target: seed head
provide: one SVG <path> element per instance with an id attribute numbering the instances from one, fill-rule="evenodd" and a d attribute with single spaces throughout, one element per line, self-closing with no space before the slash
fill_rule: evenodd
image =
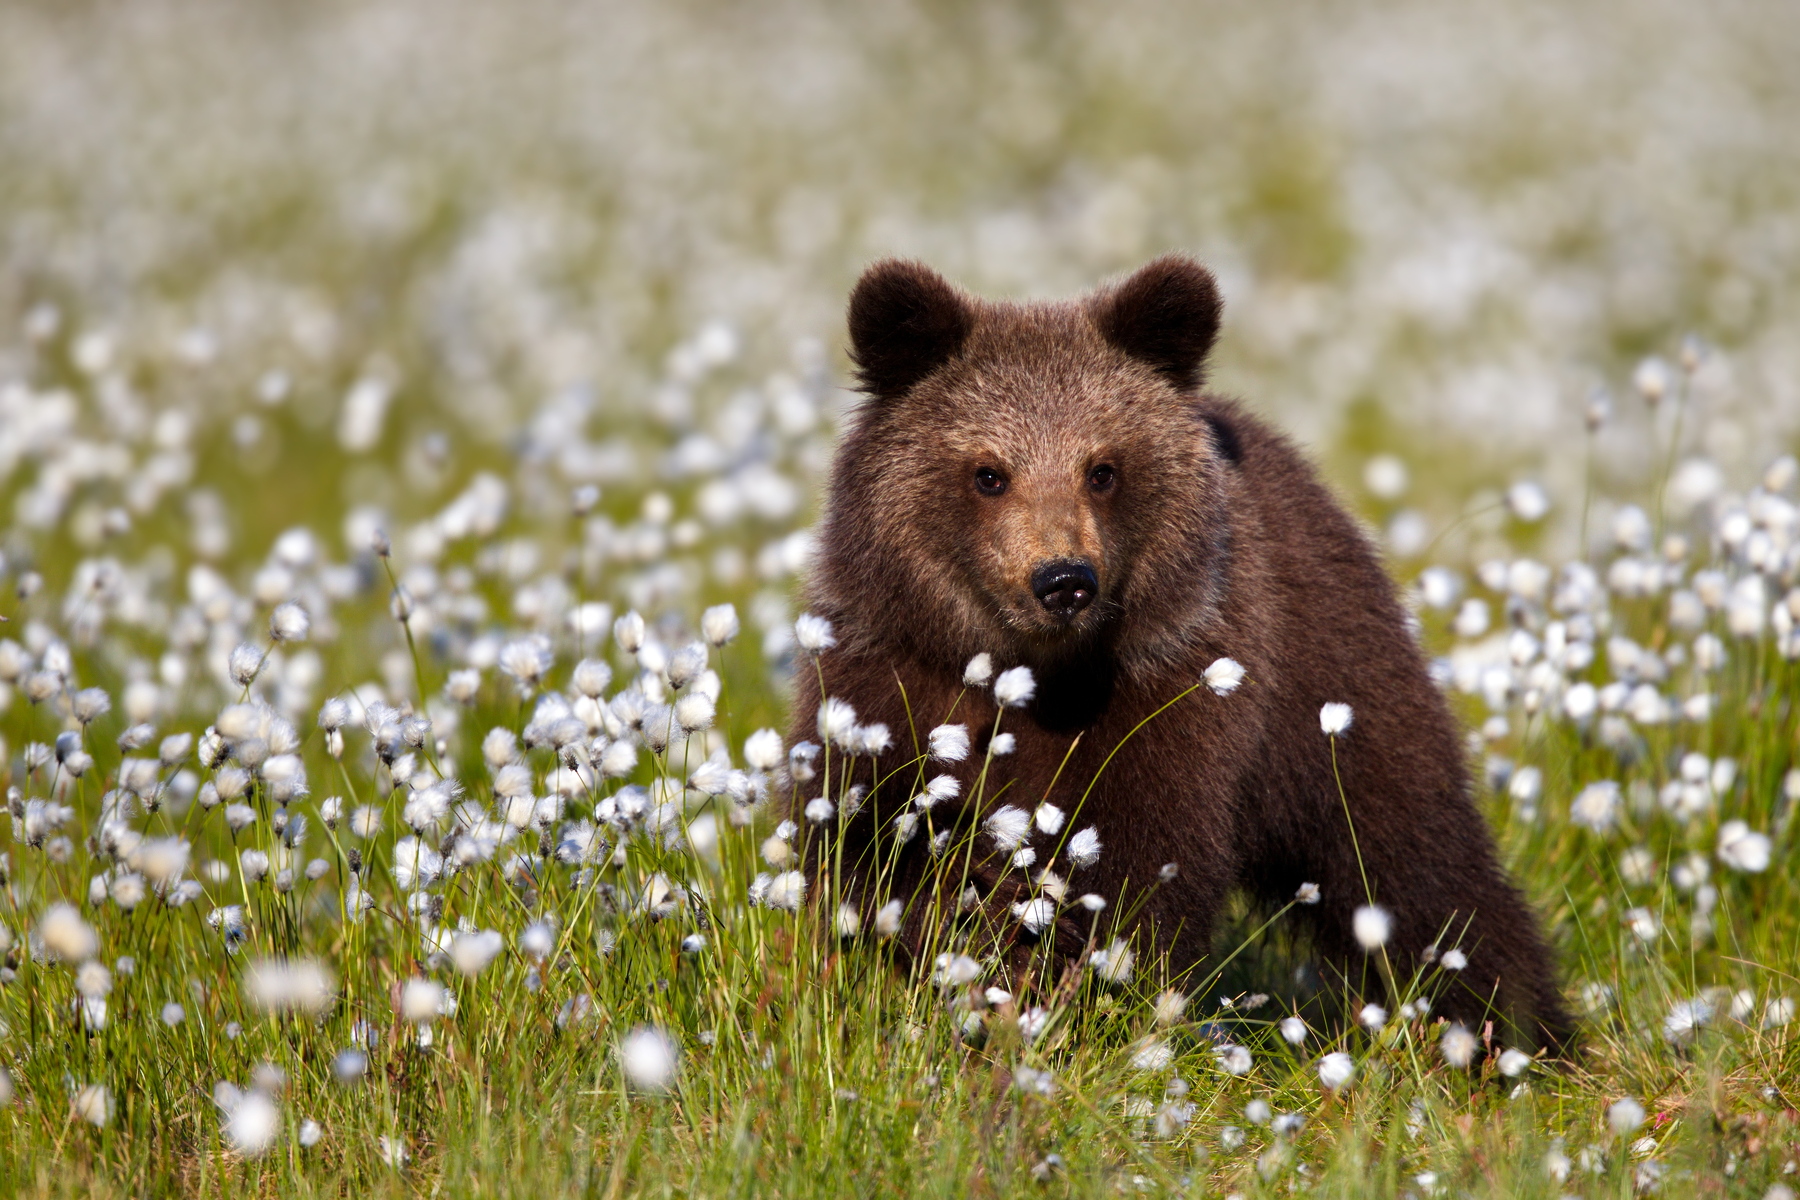
<path id="1" fill-rule="evenodd" d="M 39 933 L 45 947 L 52 954 L 66 961 L 76 962 L 93 957 L 98 947 L 98 937 L 73 905 L 66 902 L 56 902 L 46 910 L 40 922 Z"/>
<path id="2" fill-rule="evenodd" d="M 1029 667 L 1019 666 L 1003 672 L 995 680 L 993 692 L 996 702 L 1005 707 L 1022 707 L 1030 703 L 1035 693 L 1035 677 Z"/>
<path id="3" fill-rule="evenodd" d="M 1319 1062 L 1318 1071 L 1321 1084 L 1327 1089 L 1334 1092 L 1339 1090 L 1349 1083 L 1354 1074 L 1354 1063 L 1349 1054 L 1342 1052 L 1333 1052 L 1324 1056 Z"/>
<path id="4" fill-rule="evenodd" d="M 740 633 L 740 622 L 733 604 L 726 603 L 707 608 L 702 615 L 701 632 L 707 643 L 716 648 L 725 646 Z"/>
<path id="5" fill-rule="evenodd" d="M 649 1094 L 664 1094 L 673 1087 L 679 1067 L 679 1050 L 668 1034 L 656 1027 L 640 1026 L 627 1035 L 621 1042 L 618 1050 L 621 1069 L 630 1087 L 636 1091 Z"/>
<path id="6" fill-rule="evenodd" d="M 1090 867 L 1098 862 L 1103 847 L 1096 829 L 1090 826 L 1079 831 L 1070 838 L 1065 850 L 1066 856 L 1073 867 L 1079 869 Z"/>
<path id="7" fill-rule="evenodd" d="M 1380 906 L 1364 905 L 1358 907 L 1353 914 L 1353 935 L 1360 946 L 1367 952 L 1374 952 L 1386 943 L 1391 933 L 1391 915 Z"/>
<path id="8" fill-rule="evenodd" d="M 1607 1122 L 1610 1129 L 1616 1136 L 1623 1137 L 1634 1131 L 1641 1126 L 1646 1118 L 1646 1112 L 1642 1104 L 1634 1098 L 1626 1097 L 1611 1104 L 1607 1111 Z"/>
<path id="9" fill-rule="evenodd" d="M 824 618 L 806 612 L 795 620 L 795 634 L 796 642 L 802 650 L 810 654 L 818 654 L 836 645 L 836 640 L 830 622 Z"/>
<path id="10" fill-rule="evenodd" d="M 1353 713 L 1351 706 L 1337 702 L 1328 702 L 1320 709 L 1320 728 L 1326 735 L 1335 737 L 1346 733 L 1352 723 Z"/>
<path id="11" fill-rule="evenodd" d="M 928 745 L 930 757 L 943 762 L 959 762 L 966 759 L 970 750 L 970 739 L 967 727 L 961 724 L 947 724 L 934 727 L 928 735 Z"/>
<path id="12" fill-rule="evenodd" d="M 294 642 L 306 640 L 310 630 L 310 618 L 305 608 L 295 602 L 289 601 L 278 606 L 273 610 L 270 620 L 270 637 L 277 642 Z"/>
<path id="13" fill-rule="evenodd" d="M 248 687 L 260 671 L 263 661 L 263 652 L 252 643 L 241 643 L 231 651 L 228 660 L 228 673 L 233 682 L 241 687 Z"/>
<path id="14" fill-rule="evenodd" d="M 1229 694 L 1239 686 L 1245 675 L 1245 669 L 1235 659 L 1224 657 L 1216 660 L 1205 670 L 1204 679 L 1209 688 L 1216 694 L 1221 696 Z"/>
<path id="15" fill-rule="evenodd" d="M 1452 1024 L 1445 1031 L 1440 1040 L 1440 1051 L 1448 1064 L 1459 1069 L 1468 1068 L 1479 1046 L 1478 1038 L 1462 1024 Z"/>

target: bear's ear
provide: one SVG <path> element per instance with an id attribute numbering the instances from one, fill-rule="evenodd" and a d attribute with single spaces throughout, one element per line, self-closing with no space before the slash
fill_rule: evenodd
<path id="1" fill-rule="evenodd" d="M 890 397 L 903 392 L 960 350 L 974 324 L 974 312 L 969 302 L 939 274 L 920 263 L 892 259 L 873 264 L 864 272 L 852 292 L 847 312 L 852 354 L 863 390 L 874 397 Z"/>
<path id="2" fill-rule="evenodd" d="M 1092 303 L 1092 318 L 1101 335 L 1115 347 L 1150 366 L 1182 390 L 1196 389 L 1202 381 L 1204 362 L 1217 336 L 1222 304 L 1212 274 L 1192 258 L 1171 253 L 1151 261 L 1121 283 L 1099 294 Z"/>

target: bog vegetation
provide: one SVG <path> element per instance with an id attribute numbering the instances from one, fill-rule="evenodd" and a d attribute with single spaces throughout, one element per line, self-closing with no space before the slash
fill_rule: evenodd
<path id="1" fill-rule="evenodd" d="M 1781 123 L 1746 118 L 1785 94 L 1750 39 L 1709 25 L 1677 72 L 1613 58 L 1595 38 L 1568 76 L 1657 134 L 1619 178 L 1558 122 L 1411 132 L 1387 165 L 1427 191 L 1387 192 L 1334 157 L 1375 119 L 1318 94 L 1320 136 L 1272 117 L 1264 85 L 1211 61 L 1207 95 L 1147 111 L 1148 80 L 1180 77 L 1161 42 L 1098 39 L 1075 18 L 958 20 L 896 6 L 879 30 L 789 19 L 786 34 L 621 8 L 603 31 L 549 4 L 472 32 L 399 5 L 273 33 L 250 17 L 173 4 L 105 31 L 24 5 L 0 18 L 4 246 L 0 269 L 0 681 L 0 1189 L 7 1194 L 1179 1194 L 1790 1195 L 1799 1182 L 1800 897 L 1794 877 L 1800 569 L 1785 212 Z M 975 285 L 1072 286 L 1130 264 L 1168 239 L 1225 248 L 1225 381 L 1296 420 L 1381 540 L 1459 712 L 1505 857 L 1550 928 L 1582 1027 L 1580 1055 L 1554 1064 L 1432 1013 L 1464 950 L 1388 963 L 1379 912 L 1358 922 L 1372 974 L 1324 979 L 1279 913 L 1241 912 L 1200 972 L 1174 979 L 1127 934 L 1133 897 L 1090 895 L 1081 873 L 1106 848 L 1072 815 L 1011 797 L 933 795 L 934 764 L 969 752 L 954 712 L 881 731 L 829 707 L 808 743 L 785 740 L 787 679 L 830 654 L 831 630 L 793 608 L 817 483 L 845 409 L 834 312 L 844 282 L 875 251 L 926 253 Z M 1077 911 L 1095 932 L 1078 972 L 1001 982 L 979 936 L 953 923 L 921 962 L 896 961 L 893 908 L 855 913 L 798 869 L 809 836 L 856 804 L 833 765 L 887 739 L 918 754 L 904 786 L 944 806 L 982 805 L 954 848 L 1031 855 L 1026 926 Z M 955 144 L 994 175 L 912 172 L 930 154 L 857 88 L 859 62 L 915 79 L 924 60 L 950 64 L 922 105 L 982 112 Z M 1355 30 L 1309 18 L 1295 55 L 1386 72 Z M 1742 133 L 1704 172 L 1666 171 L 1723 120 Z M 1163 39 L 1229 58 L 1281 31 L 1243 15 L 1232 41 Z M 968 686 L 1019 697 L 1032 680 L 999 661 L 971 666 Z M 1223 703 L 1258 683 L 1222 661 L 1193 685 Z M 1240 118 L 1231 142 L 1187 143 L 1210 103 Z M 633 76 L 618 46 L 665 51 L 674 83 Z M 295 44 L 338 86 L 283 90 Z M 1505 25 L 1443 28 L 1452 46 L 1530 38 Z M 1315 751 L 1359 734 L 1354 713 L 1326 706 Z M 450 86 L 504 66 L 516 104 Z M 531 90 L 542 77 L 596 105 L 569 117 Z M 1528 105 L 1515 78 L 1475 74 L 1475 95 Z M 1003 97 L 973 106 L 973 81 L 1018 61 Z M 1494 149 L 1481 163 L 1444 159 L 1437 135 Z M 424 46 L 444 73 L 399 71 Z M 704 170 L 671 147 L 714 145 Z M 647 124 L 618 119 L 644 93 Z"/>

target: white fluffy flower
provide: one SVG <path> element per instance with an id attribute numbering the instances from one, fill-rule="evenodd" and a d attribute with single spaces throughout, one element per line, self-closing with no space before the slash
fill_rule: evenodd
<path id="1" fill-rule="evenodd" d="M 1465 1068 L 1469 1066 L 1479 1045 L 1478 1039 L 1471 1031 L 1461 1024 L 1452 1024 L 1445 1031 L 1440 1040 L 1440 1051 L 1447 1063 L 1456 1068 Z"/>
<path id="2" fill-rule="evenodd" d="M 781 764 L 784 758 L 782 738 L 776 730 L 764 728 L 748 736 L 744 745 L 744 760 L 750 768 L 760 771 L 772 771 Z"/>
<path id="3" fill-rule="evenodd" d="M 1070 839 L 1065 850 L 1065 854 L 1072 866 L 1079 869 L 1093 866 L 1099 859 L 1103 847 L 1097 831 L 1092 825 L 1075 833 Z"/>
<path id="4" fill-rule="evenodd" d="M 616 619 L 613 626 L 614 640 L 621 650 L 628 654 L 635 654 L 643 646 L 646 635 L 646 622 L 640 614 L 633 610 Z"/>
<path id="5" fill-rule="evenodd" d="M 1307 1035 L 1307 1028 L 1303 1020 L 1297 1016 L 1289 1016 L 1278 1023 L 1278 1030 L 1285 1041 L 1292 1045 L 1299 1045 L 1303 1043 Z"/>
<path id="6" fill-rule="evenodd" d="M 1052 925 L 1055 919 L 1056 908 L 1053 902 L 1042 896 L 1025 902 L 1012 904 L 1012 912 L 1026 930 L 1034 935 L 1039 934 Z"/>
<path id="7" fill-rule="evenodd" d="M 1318 1065 L 1318 1075 L 1323 1086 L 1332 1091 L 1340 1090 L 1352 1079 L 1355 1069 L 1354 1064 L 1349 1054 L 1342 1052 L 1331 1052 L 1322 1057 Z"/>
<path id="8" fill-rule="evenodd" d="M 1772 856 L 1772 842 L 1769 836 L 1751 830 L 1745 821 L 1734 819 L 1721 824 L 1718 837 L 1717 854 L 1720 861 L 1736 870 L 1747 873 L 1758 873 L 1768 869 Z"/>
<path id="9" fill-rule="evenodd" d="M 690 692 L 677 701 L 674 710 L 676 721 L 684 731 L 692 733 L 710 728 L 715 716 L 715 707 L 711 698 L 700 692 Z"/>
<path id="10" fill-rule="evenodd" d="M 770 908 L 797 911 L 805 900 L 806 880 L 803 872 L 791 870 L 776 874 L 770 882 L 763 903 Z"/>
<path id="11" fill-rule="evenodd" d="M 1618 782 L 1611 780 L 1602 780 L 1590 784 L 1582 789 L 1570 806 L 1570 820 L 1598 834 L 1605 834 L 1616 822 L 1620 805 L 1620 788 Z"/>
<path id="12" fill-rule="evenodd" d="M 1030 835 L 1032 820 L 1031 815 L 1024 810 L 1011 805 L 1003 805 L 989 814 L 984 824 L 997 849 L 1007 854 L 1020 847 Z"/>
<path id="13" fill-rule="evenodd" d="M 1245 675 L 1245 668 L 1233 658 L 1223 657 L 1216 660 L 1205 669 L 1204 676 L 1205 683 L 1215 694 L 1223 696 L 1235 690 L 1241 683 Z"/>
<path id="14" fill-rule="evenodd" d="M 244 973 L 243 984 L 246 999 L 256 1008 L 266 1012 L 298 1011 L 316 1015 L 325 1011 L 334 997 L 334 983 L 331 973 L 319 962 L 303 959 L 266 959 L 251 963 Z"/>
<path id="15" fill-rule="evenodd" d="M 996 702 L 1005 707 L 1022 707 L 1031 701 L 1035 693 L 1035 677 L 1029 667 L 1017 666 L 1001 673 L 995 681 L 993 691 Z"/>
<path id="16" fill-rule="evenodd" d="M 1338 702 L 1328 702 L 1321 707 L 1319 719 L 1322 732 L 1329 736 L 1343 735 L 1350 728 L 1353 718 L 1353 711 L 1350 705 Z"/>
<path id="17" fill-rule="evenodd" d="M 740 622 L 735 608 L 730 602 L 707 608 L 702 614 L 701 629 L 704 639 L 714 647 L 722 647 L 736 637 L 740 630 Z"/>
<path id="18" fill-rule="evenodd" d="M 59 902 L 49 906 L 40 922 L 39 932 L 46 949 L 63 960 L 74 962 L 93 957 L 98 945 L 97 935 L 72 904 Z"/>
<path id="19" fill-rule="evenodd" d="M 970 750 L 970 738 L 967 726 L 960 724 L 947 724 L 934 727 L 927 736 L 930 758 L 946 762 L 960 762 L 967 758 Z"/>
<path id="20" fill-rule="evenodd" d="M 485 930 L 457 934 L 450 944 L 450 957 L 459 972 L 467 976 L 476 976 L 486 969 L 504 949 L 504 940 L 498 931 Z"/>
<path id="21" fill-rule="evenodd" d="M 306 610 L 299 604 L 291 601 L 277 606 L 272 612 L 270 620 L 270 636 L 277 642 L 304 641 L 310 632 L 310 618 Z"/>
<path id="22" fill-rule="evenodd" d="M 1644 1123 L 1646 1112 L 1642 1104 L 1634 1098 L 1626 1097 L 1611 1104 L 1607 1111 L 1607 1122 L 1610 1129 L 1615 1135 L 1622 1137 L 1634 1131 Z"/>
<path id="23" fill-rule="evenodd" d="M 817 721 L 817 729 L 821 739 L 843 747 L 851 738 L 856 728 L 856 712 L 850 704 L 833 697 L 829 697 L 820 705 Z"/>
<path id="24" fill-rule="evenodd" d="M 401 989 L 399 1011 L 404 1020 L 417 1024 L 425 1024 L 442 1015 L 446 993 L 442 985 L 432 980 L 416 977 L 407 980 Z"/>
<path id="25" fill-rule="evenodd" d="M 1066 819 L 1065 813 L 1056 805 L 1046 802 L 1037 806 L 1033 813 L 1033 820 L 1039 831 L 1047 836 L 1055 836 L 1062 828 Z"/>
<path id="26" fill-rule="evenodd" d="M 224 1137 L 234 1151 L 246 1158 L 260 1157 L 273 1144 L 280 1127 L 279 1112 L 273 1100 L 261 1090 L 252 1090 L 240 1095 L 229 1108 L 224 1121 Z"/>
<path id="27" fill-rule="evenodd" d="M 665 1093 L 673 1086 L 679 1066 L 679 1051 L 674 1041 L 660 1028 L 642 1026 L 633 1030 L 621 1041 L 618 1052 L 621 1068 L 631 1088 L 643 1093 Z"/>
<path id="28" fill-rule="evenodd" d="M 1518 1077 L 1528 1068 L 1531 1062 L 1531 1056 L 1516 1048 L 1508 1048 L 1499 1056 L 1497 1065 L 1502 1074 L 1508 1077 Z"/>
<path id="29" fill-rule="evenodd" d="M 836 645 L 836 641 L 831 624 L 828 620 L 810 613 L 799 615 L 795 622 L 795 639 L 800 648 L 810 654 L 818 654 Z"/>
<path id="30" fill-rule="evenodd" d="M 977 654 L 969 660 L 965 668 L 963 679 L 964 685 L 972 687 L 985 687 L 992 678 L 993 672 L 991 656 L 985 652 Z"/>
<path id="31" fill-rule="evenodd" d="M 1353 935 L 1360 946 L 1367 952 L 1372 952 L 1383 946 L 1390 936 L 1392 923 L 1390 914 L 1380 906 L 1364 905 L 1357 908 L 1353 916 Z"/>

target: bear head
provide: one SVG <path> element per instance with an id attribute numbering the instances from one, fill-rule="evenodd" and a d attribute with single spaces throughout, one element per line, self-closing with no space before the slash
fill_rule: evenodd
<path id="1" fill-rule="evenodd" d="M 1199 391 L 1205 361 L 1219 328 L 1220 303 L 1212 275 L 1190 258 L 1171 254 L 1087 298 L 1059 303 L 992 302 L 966 295 L 923 264 L 893 260 L 869 267 L 852 293 L 848 317 L 852 354 L 866 398 L 838 450 L 811 598 L 854 640 L 892 645 L 950 664 L 982 650 L 1016 661 L 1049 667 L 1104 647 L 1115 657 L 1166 659 L 1194 638 L 1215 606 L 1228 545 L 1229 477 L 1237 449 L 1229 424 L 1210 412 Z"/>

